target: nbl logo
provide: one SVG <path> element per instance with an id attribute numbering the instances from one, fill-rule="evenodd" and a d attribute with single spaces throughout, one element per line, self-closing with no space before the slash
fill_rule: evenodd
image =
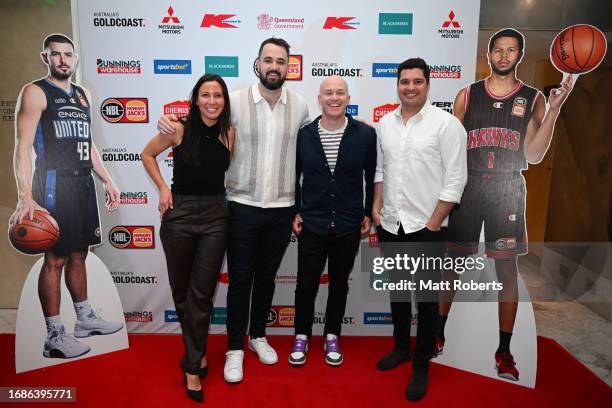
<path id="1" fill-rule="evenodd" d="M 154 226 L 114 226 L 109 233 L 109 240 L 112 246 L 118 249 L 155 249 L 154 234 Z"/>
<path id="2" fill-rule="evenodd" d="M 110 123 L 148 123 L 148 98 L 107 98 L 101 105 L 100 112 L 104 120 Z"/>

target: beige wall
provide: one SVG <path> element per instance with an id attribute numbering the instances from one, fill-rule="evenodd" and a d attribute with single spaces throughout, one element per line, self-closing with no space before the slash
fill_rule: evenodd
<path id="1" fill-rule="evenodd" d="M 16 101 L 19 91 L 24 84 L 45 75 L 46 70 L 39 57 L 44 37 L 52 32 L 60 32 L 72 36 L 72 27 L 69 0 L 1 0 L 0 5 L 0 24 L 4 41 L 2 77 L 0 84 L 0 103 L 2 110 L 0 125 L 0 196 L 0 226 L 6 226 L 1 229 L 5 232 L 8 220 L 15 207 L 17 195 L 13 171 L 12 157 L 14 146 L 14 122 L 11 117 L 10 105 Z M 21 255 L 14 251 L 8 242 L 7 233 L 0 233 L 0 308 L 12 308 L 17 306 L 22 287 L 26 276 L 37 257 Z"/>

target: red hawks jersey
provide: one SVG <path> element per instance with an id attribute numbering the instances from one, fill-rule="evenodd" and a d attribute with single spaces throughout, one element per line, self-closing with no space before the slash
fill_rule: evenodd
<path id="1" fill-rule="evenodd" d="M 519 81 L 516 89 L 504 97 L 496 97 L 487 89 L 487 80 L 481 80 L 470 85 L 465 92 L 465 105 L 464 126 L 468 134 L 467 149 L 468 170 L 483 172 L 519 172 L 527 167 L 523 149 L 527 126 L 531 117 L 537 98 L 543 97 L 537 89 L 528 86 Z"/>

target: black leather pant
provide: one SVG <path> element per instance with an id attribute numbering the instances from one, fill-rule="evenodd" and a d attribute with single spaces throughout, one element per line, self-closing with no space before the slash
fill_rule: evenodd
<path id="1" fill-rule="evenodd" d="M 227 243 L 229 224 L 229 213 L 224 203 L 224 196 L 220 194 L 199 196 L 181 195 L 173 195 L 173 209 L 168 209 L 163 217 L 160 230 L 160 235 L 166 258 L 169 280 L 178 317 L 180 321 L 185 349 L 185 356 L 180 365 L 189 374 L 198 374 L 201 359 L 206 353 L 206 343 L 213 305 L 213 299 Z"/>

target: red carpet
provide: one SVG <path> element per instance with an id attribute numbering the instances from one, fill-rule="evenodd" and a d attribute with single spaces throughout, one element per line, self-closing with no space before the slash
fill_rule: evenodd
<path id="1" fill-rule="evenodd" d="M 376 360 L 390 347 L 390 339 L 381 337 L 343 337 L 342 342 L 345 364 L 338 368 L 327 367 L 323 360 L 322 337 L 315 337 L 306 367 L 293 368 L 285 361 L 293 341 L 290 337 L 273 337 L 270 342 L 278 349 L 280 362 L 275 366 L 262 365 L 253 353 L 247 351 L 245 359 L 245 379 L 241 384 L 231 385 L 222 380 L 226 336 L 211 336 L 208 349 L 210 372 L 204 383 L 206 405 L 216 407 L 391 407 L 409 406 L 409 402 L 404 399 L 404 392 L 411 370 L 411 365 L 405 364 L 390 372 L 380 372 L 375 369 Z M 178 362 L 182 354 L 182 344 L 179 336 L 165 335 L 130 335 L 130 349 L 21 374 L 14 374 L 14 334 L 1 334 L 0 347 L 5 357 L 0 367 L 0 386 L 75 386 L 77 393 L 77 406 L 198 406 L 185 397 Z M 457 370 L 436 364 L 431 366 L 429 394 L 418 406 L 489 407 L 612 407 L 612 390 L 553 340 L 538 337 L 538 376 L 535 390 Z M 45 403 L 44 407 L 60 405 Z"/>

